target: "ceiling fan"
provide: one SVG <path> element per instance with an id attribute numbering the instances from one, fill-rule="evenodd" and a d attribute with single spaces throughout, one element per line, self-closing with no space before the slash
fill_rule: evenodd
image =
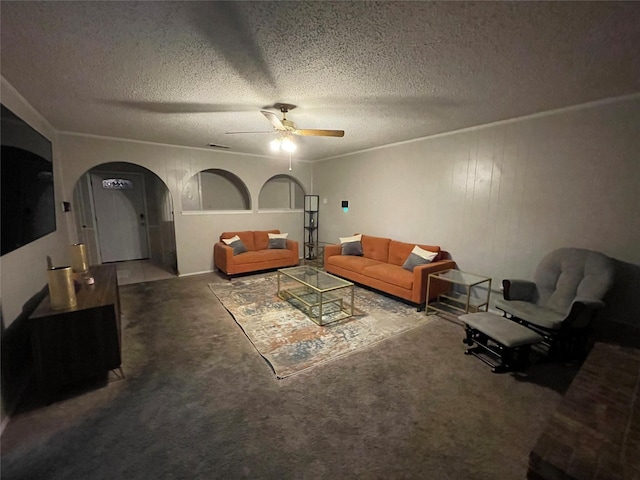
<path id="1" fill-rule="evenodd" d="M 298 129 L 293 122 L 287 119 L 286 114 L 297 106 L 294 105 L 278 103 L 273 106 L 279 109 L 282 114 L 282 119 L 279 118 L 278 115 L 273 112 L 265 110 L 260 111 L 272 125 L 276 131 L 285 134 L 291 134 L 301 136 L 317 136 L 340 137 L 344 137 L 344 130 L 312 129 Z M 255 132 L 225 132 L 229 134 L 270 133 L 274 132 Z"/>

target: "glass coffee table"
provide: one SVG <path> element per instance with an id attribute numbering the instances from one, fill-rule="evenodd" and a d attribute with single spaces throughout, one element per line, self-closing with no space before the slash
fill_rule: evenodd
<path id="1" fill-rule="evenodd" d="M 277 274 L 278 288 L 277 295 L 282 299 L 303 310 L 312 321 L 321 326 L 353 316 L 354 312 L 354 284 L 350 282 L 310 266 L 299 266 L 290 268 L 278 269 Z M 350 298 L 349 302 L 345 301 L 345 296 Z"/>

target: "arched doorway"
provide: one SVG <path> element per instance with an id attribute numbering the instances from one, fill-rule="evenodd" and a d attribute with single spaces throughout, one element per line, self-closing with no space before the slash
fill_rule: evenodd
<path id="1" fill-rule="evenodd" d="M 165 183 L 155 174 L 146 168 L 127 162 L 113 162 L 99 165 L 86 172 L 75 185 L 73 197 L 76 234 L 78 241 L 86 244 L 90 263 L 95 264 L 118 262 L 119 280 L 133 280 L 126 283 L 145 280 L 144 274 L 155 276 L 146 280 L 162 278 L 161 271 L 176 275 L 178 271 L 175 243 L 175 234 L 172 197 Z"/>

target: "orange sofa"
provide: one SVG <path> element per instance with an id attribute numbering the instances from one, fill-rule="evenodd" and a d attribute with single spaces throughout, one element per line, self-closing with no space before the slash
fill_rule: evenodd
<path id="1" fill-rule="evenodd" d="M 214 244 L 214 266 L 228 276 L 244 273 L 299 265 L 299 258 L 298 241 L 286 239 L 286 249 L 269 249 L 269 233 L 280 234 L 279 230 L 263 231 L 222 232 L 218 242 Z M 245 246 L 247 251 L 234 256 L 232 248 L 221 240 L 231 238 L 237 235 Z"/>
<path id="2" fill-rule="evenodd" d="M 363 252 L 363 256 L 343 255 L 341 245 L 326 245 L 324 251 L 324 267 L 325 271 L 363 285 L 368 286 L 408 301 L 417 305 L 419 310 L 425 306 L 427 300 L 426 295 L 428 274 L 457 267 L 455 262 L 449 259 L 448 253 L 441 250 L 439 246 L 432 246 L 401 242 L 385 238 L 362 235 L 361 243 Z M 406 270 L 402 266 L 413 249 L 416 245 L 425 250 L 438 253 L 431 263 L 415 267 L 413 272 Z M 442 282 L 437 282 L 431 289 L 429 300 L 433 300 L 440 294 L 445 293 L 449 287 Z"/>

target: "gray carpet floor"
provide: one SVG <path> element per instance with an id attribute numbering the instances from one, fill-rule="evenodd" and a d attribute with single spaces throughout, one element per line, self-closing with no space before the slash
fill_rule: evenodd
<path id="1" fill-rule="evenodd" d="M 528 454 L 576 372 L 576 366 L 542 364 L 531 366 L 526 379 L 508 374 L 497 375 L 476 358 L 464 355 L 463 329 L 444 318 L 351 355 L 279 381 L 208 287 L 209 282 L 223 282 L 215 273 L 121 286 L 124 381 L 111 374 L 106 384 L 83 386 L 82 390 L 69 391 L 51 405 L 43 405 L 29 394 L 2 434 L 1 474 L 4 479 L 353 479 L 521 479 L 526 477 Z"/>

